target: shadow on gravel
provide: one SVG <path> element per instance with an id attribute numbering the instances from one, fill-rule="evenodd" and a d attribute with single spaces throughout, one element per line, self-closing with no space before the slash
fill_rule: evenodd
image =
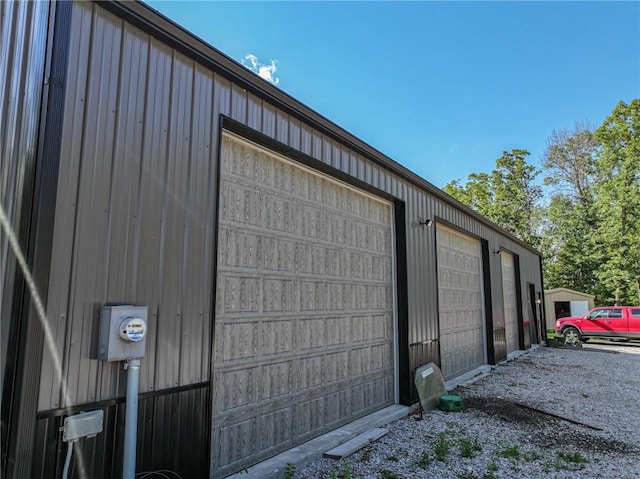
<path id="1" fill-rule="evenodd" d="M 518 430 L 527 429 L 527 435 L 532 442 L 541 447 L 557 447 L 569 450 L 573 449 L 586 452 L 599 453 L 605 452 L 618 453 L 639 453 L 640 449 L 636 446 L 613 439 L 602 437 L 596 432 L 582 432 L 583 426 L 575 425 L 533 410 L 520 407 L 515 402 L 495 397 L 486 398 L 472 397 L 465 397 L 464 401 L 468 410 L 475 410 L 513 425 Z"/>

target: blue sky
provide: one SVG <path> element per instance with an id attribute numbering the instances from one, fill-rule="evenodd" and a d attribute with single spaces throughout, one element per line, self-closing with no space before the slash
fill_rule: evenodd
<path id="1" fill-rule="evenodd" d="M 465 180 L 470 172 L 490 172 L 504 149 L 521 148 L 531 151 L 528 162 L 539 167 L 547 140 L 554 129 L 572 128 L 576 121 L 587 121 L 598 127 L 620 100 L 627 102 L 640 96 L 640 2 L 319 2 L 301 1 L 277 2 L 147 1 L 149 5 L 240 63 L 251 53 L 259 64 L 268 66 L 275 62 L 275 70 L 267 71 L 284 91 L 440 188 L 453 179 Z"/>

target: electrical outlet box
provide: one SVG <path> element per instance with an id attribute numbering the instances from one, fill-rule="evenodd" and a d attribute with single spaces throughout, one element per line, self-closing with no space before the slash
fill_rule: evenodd
<path id="1" fill-rule="evenodd" d="M 105 361 L 118 361 L 143 358 L 145 354 L 147 328 L 148 308 L 143 306 L 119 305 L 103 306 L 101 313 L 97 359 Z"/>
<path id="2" fill-rule="evenodd" d="M 74 442 L 82 438 L 95 436 L 103 430 L 103 410 L 95 410 L 93 411 L 83 412 L 75 415 L 66 417 L 64 421 L 63 429 L 63 441 L 68 442 Z"/>

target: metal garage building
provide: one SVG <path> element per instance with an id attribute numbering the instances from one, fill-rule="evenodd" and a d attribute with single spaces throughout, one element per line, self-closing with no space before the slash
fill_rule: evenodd
<path id="1" fill-rule="evenodd" d="M 430 360 L 439 364 L 448 378 L 506 359 L 508 354 L 542 341 L 541 270 L 539 253 L 414 174 L 144 5 L 126 2 L 3 2 L 0 78 L 5 94 L 0 112 L 2 208 L 21 245 L 44 306 L 46 321 L 40 318 L 4 230 L 1 239 L 2 468 L 10 478 L 60 476 L 65 452 L 59 429 L 66 415 L 99 408 L 106 414 L 104 432 L 79 444 L 76 477 L 108 478 L 117 475 L 121 465 L 126 375 L 121 363 L 95 360 L 101 307 L 113 303 L 148 306 L 148 338 L 141 369 L 138 428 L 138 471 L 166 469 L 187 477 L 222 477 L 390 404 L 415 402 L 411 371 Z"/>

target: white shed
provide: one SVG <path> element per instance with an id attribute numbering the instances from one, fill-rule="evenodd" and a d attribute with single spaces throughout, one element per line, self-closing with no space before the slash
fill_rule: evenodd
<path id="1" fill-rule="evenodd" d="M 580 316 L 595 307 L 594 299 L 594 295 L 565 288 L 556 288 L 545 291 L 545 313 L 547 329 L 553 329 L 557 319 L 569 316 Z"/>

